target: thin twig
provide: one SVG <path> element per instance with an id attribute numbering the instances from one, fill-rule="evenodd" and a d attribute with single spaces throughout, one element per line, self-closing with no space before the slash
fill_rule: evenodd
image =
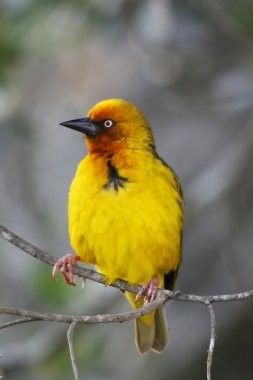
<path id="1" fill-rule="evenodd" d="M 36 258 L 52 266 L 56 263 L 57 260 L 58 259 L 47 253 L 35 246 L 29 243 L 9 230 L 5 226 L 0 225 L 0 236 L 7 241 L 19 248 L 23 251 Z M 77 266 L 73 269 L 73 273 L 79 277 L 97 282 L 108 286 L 105 276 L 91 269 L 83 268 Z M 126 290 L 128 291 L 137 293 L 140 289 L 140 287 L 133 286 L 122 280 L 119 280 L 114 283 L 110 285 L 124 291 Z"/>
<path id="2" fill-rule="evenodd" d="M 25 318 L 29 318 L 33 321 L 47 321 L 54 322 L 73 323 L 73 322 L 81 324 L 111 323 L 114 322 L 126 322 L 144 315 L 164 304 L 168 299 L 166 296 L 159 295 L 153 302 L 146 304 L 141 308 L 130 312 L 121 313 L 117 314 L 108 314 L 89 316 L 80 316 L 48 313 L 45 313 L 17 308 L 7 307 L 0 307 L 0 314 L 9 315 L 15 315 L 20 316 Z M 26 320 L 23 321 L 26 322 Z"/>
<path id="3" fill-rule="evenodd" d="M 0 226 L 0 236 L 6 240 L 7 241 L 19 248 L 30 255 L 48 264 L 53 265 L 55 264 L 56 260 L 56 259 L 49 254 L 34 246 L 23 239 L 16 235 L 5 227 L 1 225 Z"/>
<path id="4" fill-rule="evenodd" d="M 74 345 L 73 338 L 75 329 L 77 325 L 77 323 L 76 322 L 72 322 L 67 332 L 67 337 L 69 348 L 70 355 L 71 361 L 72 366 L 75 380 L 80 380 L 79 373 L 77 365 L 76 357 L 74 349 Z"/>
<path id="5" fill-rule="evenodd" d="M 2 366 L 1 365 L 0 363 L 0 380 L 6 380 L 5 374 Z M 0 361 L 2 357 L 2 354 L 0 354 Z"/>
<path id="6" fill-rule="evenodd" d="M 242 301 L 251 298 L 253 298 L 253 289 L 249 290 L 238 293 L 230 294 L 216 295 L 202 296 L 190 294 L 185 294 L 178 291 L 170 292 L 172 291 L 164 290 L 159 290 L 159 293 L 162 293 L 175 300 L 202 303 L 206 304 L 207 303 L 212 302 L 210 303 L 221 302 Z"/>
<path id="7" fill-rule="evenodd" d="M 211 330 L 210 337 L 210 341 L 208 350 L 207 363 L 207 380 L 211 380 L 211 370 L 212 366 L 214 349 L 215 345 L 215 341 L 216 337 L 215 330 L 216 324 L 215 317 L 215 313 L 213 307 L 211 302 L 205 304 L 207 305 L 209 311 L 210 317 Z"/>
<path id="8" fill-rule="evenodd" d="M 34 319 L 31 317 L 24 317 L 26 318 L 21 318 L 8 322 L 4 323 L 0 325 L 0 330 L 6 328 L 16 325 L 21 324 L 28 322 L 30 322 Z"/>

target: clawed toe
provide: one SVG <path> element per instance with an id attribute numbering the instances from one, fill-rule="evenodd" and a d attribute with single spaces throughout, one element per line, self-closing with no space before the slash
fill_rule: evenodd
<path id="1" fill-rule="evenodd" d="M 144 302 L 148 303 L 153 301 L 156 297 L 159 283 L 157 277 L 154 277 L 147 283 L 142 286 L 140 290 L 137 294 L 135 300 L 136 303 L 140 298 L 144 296 Z"/>
<path id="2" fill-rule="evenodd" d="M 75 282 L 73 270 L 73 266 L 77 264 L 78 261 L 80 261 L 80 257 L 74 254 L 69 254 L 57 260 L 56 264 L 54 266 L 52 273 L 53 280 L 55 280 L 57 276 L 59 270 L 61 271 L 63 278 L 64 282 L 70 285 L 76 286 Z"/>

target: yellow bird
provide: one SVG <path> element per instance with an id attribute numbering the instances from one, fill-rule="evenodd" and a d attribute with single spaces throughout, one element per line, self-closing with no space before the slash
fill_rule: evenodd
<path id="1" fill-rule="evenodd" d="M 65 282 L 74 285 L 72 266 L 80 260 L 87 264 L 94 264 L 99 272 L 106 275 L 108 285 L 118 279 L 123 279 L 129 283 L 143 285 L 137 296 L 127 291 L 126 295 L 134 309 L 142 306 L 144 301 L 150 302 L 155 298 L 158 287 L 173 290 L 181 259 L 183 219 L 183 196 L 178 178 L 174 172 L 157 154 L 152 131 L 147 120 L 141 111 L 131 103 L 121 99 L 109 99 L 96 104 L 88 113 L 87 117 L 61 123 L 61 125 L 82 132 L 89 152 L 80 163 L 70 189 L 68 210 L 70 241 L 77 255 L 68 255 L 59 260 L 52 271 L 54 279 L 60 268 Z M 143 354 L 150 350 L 162 352 L 168 343 L 168 334 L 163 308 L 161 307 L 156 310 L 135 320 L 135 334 L 138 351 Z"/>

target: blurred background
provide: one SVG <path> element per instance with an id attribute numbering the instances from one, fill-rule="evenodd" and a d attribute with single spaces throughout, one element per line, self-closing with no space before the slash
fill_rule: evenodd
<path id="1" fill-rule="evenodd" d="M 58 257 L 70 252 L 67 221 L 67 206 L 68 190 L 78 163 L 86 152 L 81 136 L 59 126 L 59 122 L 84 116 L 93 104 L 105 98 L 120 97 L 134 102 L 145 114 L 153 127 L 159 154 L 172 166 L 180 178 L 184 189 L 186 218 L 183 260 L 176 288 L 184 292 L 204 295 L 238 292 L 252 288 L 253 247 L 253 112 L 252 108 L 253 58 L 253 1 L 219 0 L 184 1 L 172 0 L 72 0 L 1 0 L 0 5 L 0 193 L 1 223 L 30 242 Z M 171 342 L 163 354 L 140 357 L 135 350 L 133 323 L 82 326 L 78 328 L 75 341 L 81 378 L 96 380 L 158 379 L 163 380 L 204 379 L 210 331 L 209 314 L 203 305 L 171 301 L 166 307 Z M 0 268 L 1 304 L 41 311 L 87 315 L 128 311 L 129 305 L 120 292 L 88 281 L 84 289 L 66 286 L 61 279 L 54 284 L 51 279 L 51 268 L 1 240 Z M 34 322 L 0 331 L 0 363 L 8 380 L 73 379 L 66 339 L 67 325 L 40 322 Z M 217 343 L 214 356 L 213 377 L 217 380 L 252 379 L 253 303 L 249 301 L 214 305 L 217 321 Z M 1 315 L 2 322 L 10 319 Z"/>

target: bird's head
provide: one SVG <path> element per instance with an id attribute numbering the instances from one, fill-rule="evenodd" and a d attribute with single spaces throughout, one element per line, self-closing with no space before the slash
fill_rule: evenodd
<path id="1" fill-rule="evenodd" d="M 89 152 L 94 153 L 113 153 L 121 149 L 132 149 L 149 150 L 154 149 L 154 141 L 151 129 L 146 119 L 141 111 L 130 102 L 120 99 L 109 99 L 98 103 L 88 112 L 87 117 L 68 121 L 61 123 L 64 126 L 78 131 L 84 134 Z"/>

